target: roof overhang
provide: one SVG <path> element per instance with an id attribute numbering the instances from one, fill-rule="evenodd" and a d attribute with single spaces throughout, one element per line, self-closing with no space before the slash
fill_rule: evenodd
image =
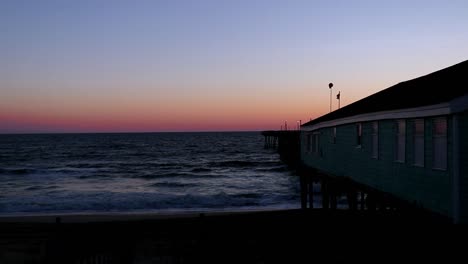
<path id="1" fill-rule="evenodd" d="M 381 120 L 397 119 L 420 118 L 447 115 L 465 111 L 468 110 L 468 95 L 466 95 L 450 101 L 451 102 L 427 106 L 422 107 L 402 109 L 369 113 L 336 119 L 307 126 L 302 126 L 300 130 L 307 131 L 311 131 L 323 128 L 337 126 L 351 123 L 366 122 Z"/>

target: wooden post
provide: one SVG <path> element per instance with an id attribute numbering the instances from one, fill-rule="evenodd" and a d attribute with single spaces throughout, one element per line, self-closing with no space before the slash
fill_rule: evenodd
<path id="1" fill-rule="evenodd" d="M 348 203 L 349 209 L 354 211 L 357 210 L 357 195 L 355 190 L 353 189 L 352 189 L 348 191 Z"/>
<path id="2" fill-rule="evenodd" d="M 326 181 L 322 179 L 321 183 L 322 201 L 322 208 L 325 209 L 329 209 L 329 198 L 328 185 Z"/>
<path id="3" fill-rule="evenodd" d="M 365 208 L 365 194 L 361 189 L 360 194 L 360 204 L 361 208 L 359 209 L 364 210 Z"/>
<path id="4" fill-rule="evenodd" d="M 375 211 L 376 209 L 376 203 L 375 194 L 371 193 L 368 193 L 366 201 L 367 201 L 367 207 L 369 211 Z"/>
<path id="5" fill-rule="evenodd" d="M 303 174 L 305 173 L 301 173 L 300 178 L 300 183 L 301 201 L 301 209 L 306 209 L 307 207 L 307 185 L 306 176 Z"/>
<path id="6" fill-rule="evenodd" d="M 331 196 L 331 209 L 336 210 L 337 208 L 337 195 L 338 195 L 336 183 L 333 183 L 335 184 L 329 186 L 329 192 Z"/>
<path id="7" fill-rule="evenodd" d="M 380 211 L 385 211 L 387 208 L 388 203 L 389 205 L 388 200 L 387 196 L 383 194 L 379 194 L 378 207 Z"/>
<path id="8" fill-rule="evenodd" d="M 311 175 L 309 178 L 309 207 L 311 209 L 315 208 L 314 207 L 313 203 L 314 201 L 314 197 L 313 199 L 314 195 L 313 184 L 313 179 Z"/>

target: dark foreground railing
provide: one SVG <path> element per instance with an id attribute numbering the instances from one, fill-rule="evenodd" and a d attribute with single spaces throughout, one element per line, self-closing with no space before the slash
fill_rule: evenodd
<path id="1" fill-rule="evenodd" d="M 464 251 L 451 251 L 450 255 L 443 252 L 444 246 L 451 241 L 453 235 L 445 229 L 441 233 L 447 237 L 441 237 L 436 230 L 431 230 L 430 237 L 424 224 L 444 222 L 440 219 L 433 218 L 411 211 L 385 210 L 345 210 L 315 209 L 299 210 L 240 213 L 159 219 L 127 220 L 121 216 L 105 222 L 72 223 L 65 216 L 60 224 L 44 224 L 28 222 L 0 223 L 0 263 L 176 263 L 301 263 L 306 259 L 311 258 L 318 263 L 373 263 L 381 261 L 381 257 L 385 255 L 385 263 L 398 263 L 401 259 L 427 262 L 438 256 L 442 256 L 444 261 L 450 263 L 458 261 L 456 254 Z M 399 227 L 402 223 L 417 228 L 421 226 L 421 230 L 426 236 L 408 236 L 407 230 Z"/>

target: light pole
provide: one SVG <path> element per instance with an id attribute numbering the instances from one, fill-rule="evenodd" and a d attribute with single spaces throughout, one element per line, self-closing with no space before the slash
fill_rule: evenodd
<path id="1" fill-rule="evenodd" d="M 332 91 L 333 83 L 329 83 L 329 86 L 328 84 L 330 91 L 330 113 L 332 110 Z"/>

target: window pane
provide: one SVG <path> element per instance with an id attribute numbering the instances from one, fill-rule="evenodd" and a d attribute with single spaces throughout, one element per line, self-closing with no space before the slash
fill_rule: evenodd
<path id="1" fill-rule="evenodd" d="M 414 121 L 414 165 L 420 166 L 424 166 L 424 159 L 425 155 L 424 150 L 424 120 L 420 119 Z"/>
<path id="2" fill-rule="evenodd" d="M 447 122 L 446 118 L 440 118 L 434 119 L 433 126 L 433 152 L 434 150 L 433 157 L 433 167 L 439 169 L 447 169 Z"/>
<path id="3" fill-rule="evenodd" d="M 399 136 L 398 139 L 398 145 L 397 160 L 403 162 L 405 161 L 405 138 L 403 136 Z"/>
<path id="4" fill-rule="evenodd" d="M 372 157 L 374 158 L 378 158 L 378 122 L 373 122 L 372 127 Z"/>
<path id="5" fill-rule="evenodd" d="M 447 167 L 447 142 L 446 137 L 438 137 L 434 138 L 434 168 L 442 169 L 446 169 Z"/>
<path id="6" fill-rule="evenodd" d="M 445 118 L 442 118 L 434 120 L 434 134 L 437 135 L 446 135 L 447 125 L 446 120 Z"/>
<path id="7" fill-rule="evenodd" d="M 316 133 L 314 136 L 314 152 L 317 153 L 318 153 L 319 137 L 318 133 L 317 135 Z"/>
<path id="8" fill-rule="evenodd" d="M 424 166 L 424 137 L 418 136 L 419 137 L 415 137 L 415 139 L 414 160 L 415 165 L 422 166 Z"/>
<path id="9" fill-rule="evenodd" d="M 405 133 L 405 122 L 404 120 L 400 120 L 399 122 L 398 120 L 398 134 L 400 135 L 404 135 Z"/>
<path id="10" fill-rule="evenodd" d="M 377 134 L 374 134 L 372 137 L 372 142 L 373 146 L 372 151 L 372 157 L 374 158 L 378 158 L 378 138 Z"/>
<path id="11" fill-rule="evenodd" d="M 396 145 L 396 161 L 403 162 L 405 161 L 405 135 L 406 129 L 405 124 L 405 120 L 399 120 L 397 124 L 397 128 Z"/>

